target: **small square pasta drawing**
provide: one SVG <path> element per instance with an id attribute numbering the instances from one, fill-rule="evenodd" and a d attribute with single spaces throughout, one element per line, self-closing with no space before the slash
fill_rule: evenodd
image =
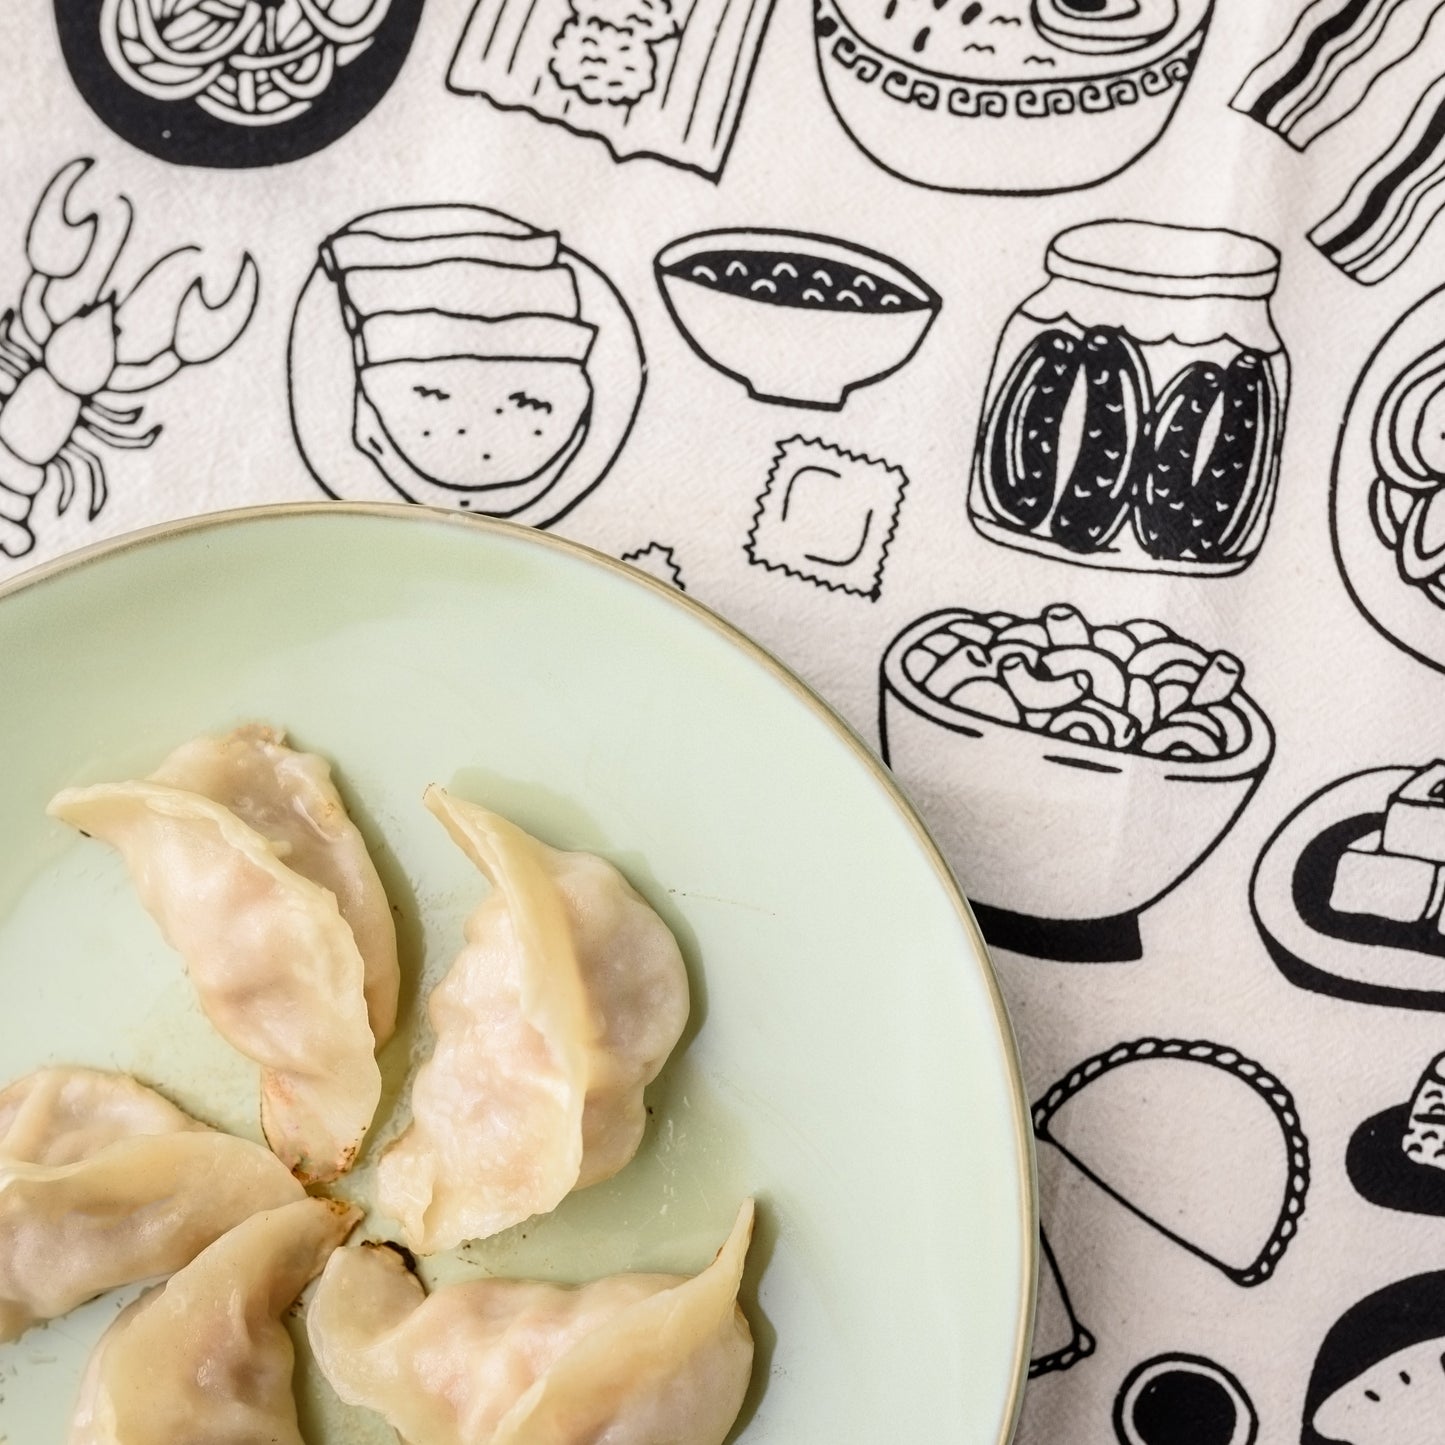
<path id="1" fill-rule="evenodd" d="M 908 479 L 900 466 L 851 452 L 820 440 L 797 436 L 779 443 L 744 549 L 751 563 L 827 588 L 876 601 L 881 594 L 883 569 L 896 527 Z"/>

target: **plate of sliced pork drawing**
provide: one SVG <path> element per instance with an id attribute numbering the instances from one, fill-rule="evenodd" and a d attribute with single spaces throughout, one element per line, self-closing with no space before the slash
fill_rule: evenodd
<path id="1" fill-rule="evenodd" d="M 1037 1232 L 1027 1109 L 1011 1036 L 982 939 L 944 862 L 882 766 L 792 675 L 674 588 L 546 533 L 432 508 L 315 502 L 187 520 L 78 554 L 0 589 L 0 654 L 12 659 L 0 734 L 0 1243 L 0 1439 L 32 1445 L 228 1439 L 312 1445 L 481 1440 L 666 1440 L 671 1445 L 817 1445 L 886 1435 L 1000 1445 L 1011 1435 L 1027 1367 Z M 903 1332 L 876 1303 L 883 1278 L 927 1327 Z M 908 1066 L 859 1072 L 856 1058 L 879 1049 Z"/>
<path id="2" fill-rule="evenodd" d="M 621 298 L 603 273 L 551 233 L 478 206 L 439 205 L 396 208 L 357 218 L 324 240 L 295 310 L 288 361 L 293 432 L 310 471 L 329 496 L 356 501 L 416 501 L 543 526 L 557 521 L 602 480 L 626 441 L 641 397 L 646 370 L 636 326 Z"/>

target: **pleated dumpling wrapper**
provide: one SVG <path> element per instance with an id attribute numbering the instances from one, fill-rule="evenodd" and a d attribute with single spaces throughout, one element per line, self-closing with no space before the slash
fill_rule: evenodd
<path id="1" fill-rule="evenodd" d="M 179 746 L 151 776 L 151 781 L 196 793 L 224 806 L 276 846 L 288 868 L 333 893 L 341 915 L 350 928 L 363 960 L 368 1016 L 378 1049 L 394 1033 L 400 980 L 395 927 L 390 904 L 363 837 L 351 819 L 333 781 L 328 761 L 316 754 L 297 751 L 286 745 L 284 732 L 259 725 L 247 725 L 221 738 L 205 736 Z"/>
<path id="2" fill-rule="evenodd" d="M 493 887 L 465 924 L 465 946 L 428 1001 L 436 1048 L 413 1082 L 411 1126 L 380 1160 L 377 1177 L 379 1206 L 401 1224 L 408 1245 L 425 1254 L 491 1235 L 555 1207 L 569 1192 L 613 1176 L 634 1157 L 645 1127 L 644 1086 L 655 1078 L 686 1024 L 689 1004 L 687 974 L 676 942 L 666 925 L 611 864 L 590 854 L 551 849 L 505 819 L 432 786 L 424 802 Z"/>
<path id="3" fill-rule="evenodd" d="M 744 1401 L 752 1367 L 753 1340 L 737 1296 L 753 1223 L 753 1204 L 747 1200 L 715 1261 L 698 1275 L 620 1274 L 577 1287 L 490 1278 L 442 1287 L 429 1296 L 395 1249 L 371 1245 L 339 1250 L 329 1261 L 308 1313 L 308 1334 L 319 1366 L 342 1400 L 379 1411 L 409 1445 L 722 1445 Z"/>
<path id="4" fill-rule="evenodd" d="M 114 846 L 122 856 L 142 900 L 169 944 L 181 954 L 206 1016 L 232 1047 L 261 1065 L 261 1123 L 269 1145 L 297 1176 L 310 1183 L 334 1179 L 352 1166 L 380 1099 L 380 1075 L 374 1052 L 394 1028 L 398 982 L 394 934 L 381 884 L 320 758 L 293 752 L 266 729 L 249 728 L 223 739 L 201 739 L 172 755 L 152 779 L 63 790 L 50 803 L 51 814 Z"/>
<path id="5" fill-rule="evenodd" d="M 302 1445 L 292 1381 L 294 1349 L 282 1316 L 361 1218 L 357 1208 L 321 1197 L 305 1199 L 257 1214 L 224 1235 L 166 1283 L 123 1311 L 98 1342 L 83 1378 L 68 1437 L 69 1445 Z"/>
<path id="6" fill-rule="evenodd" d="M 106 1290 L 172 1273 L 252 1213 L 301 1199 L 305 1192 L 280 1161 L 262 1146 L 210 1129 L 127 1075 L 67 1067 L 40 1069 L 0 1090 L 0 1342 L 13 1340 L 37 1322 L 57 1318 Z"/>

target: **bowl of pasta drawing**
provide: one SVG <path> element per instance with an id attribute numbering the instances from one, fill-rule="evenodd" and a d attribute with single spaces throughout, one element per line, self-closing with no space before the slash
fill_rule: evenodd
<path id="1" fill-rule="evenodd" d="M 1034 1281 L 1033 1183 L 1026 1100 L 987 952 L 947 866 L 883 768 L 789 673 L 697 604 L 628 566 L 531 529 L 419 506 L 328 503 L 259 508 L 173 524 L 82 551 L 0 587 L 0 650 L 8 660 L 0 813 L 0 1438 L 24 1442 L 213 1439 L 216 1419 L 244 1420 L 249 1438 L 327 1445 L 420 1444 L 461 1410 L 493 1439 L 663 1438 L 678 1445 L 825 1445 L 865 1430 L 1005 1445 L 1025 1378 Z M 909 1036 L 909 1068 L 863 1079 L 853 1065 L 883 1023 Z M 900 1332 L 876 1309 L 879 1271 L 928 1312 L 926 1338 Z M 905 1172 L 935 1204 L 921 1218 L 896 1196 Z M 884 951 L 918 974 L 914 991 L 875 968 Z"/>
<path id="2" fill-rule="evenodd" d="M 1170 120 L 1195 68 L 1212 14 L 1212 0 L 871 0 L 814 0 L 814 26 L 819 69 L 832 109 L 855 142 L 886 170 L 908 181 L 936 189 L 986 193 L 1038 194 L 1091 186 L 1119 173 L 1155 144 Z"/>
<path id="3" fill-rule="evenodd" d="M 893 640 L 882 664 L 880 725 L 886 759 L 959 864 L 962 884 L 976 907 L 1064 925 L 1135 916 L 1186 877 L 1215 846 L 1252 795 L 1271 759 L 1274 738 L 1267 719 L 1243 688 L 1243 666 L 1228 653 L 1212 653 L 1149 619 L 1095 626 L 1062 603 L 1033 618 L 952 608 L 923 616 Z M 991 839 L 986 856 L 971 857 L 965 840 L 980 835 Z M 1125 852 L 1124 839 L 1148 836 L 1150 848 Z"/>

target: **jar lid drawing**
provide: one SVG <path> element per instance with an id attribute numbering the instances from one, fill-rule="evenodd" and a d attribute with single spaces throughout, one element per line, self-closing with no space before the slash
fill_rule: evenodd
<path id="1" fill-rule="evenodd" d="M 1046 250 L 1045 265 L 1049 275 L 1136 294 L 1182 298 L 1230 297 L 1262 300 L 1274 294 L 1280 263 L 1280 251 L 1258 238 L 1221 228 L 1189 228 L 1144 221 L 1106 220 L 1085 223 L 1058 234 Z"/>

